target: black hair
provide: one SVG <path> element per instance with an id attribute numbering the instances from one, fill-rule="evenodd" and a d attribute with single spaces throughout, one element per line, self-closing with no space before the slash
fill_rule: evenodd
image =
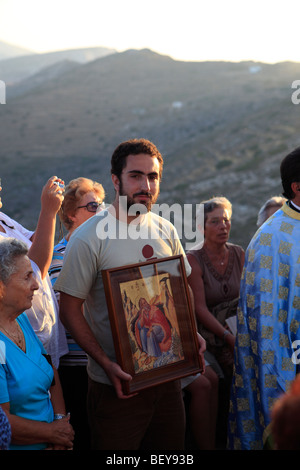
<path id="1" fill-rule="evenodd" d="M 114 151 L 111 160 L 111 174 L 115 175 L 120 179 L 121 174 L 126 165 L 127 156 L 132 155 L 146 154 L 158 159 L 160 167 L 160 179 L 162 175 L 163 163 L 163 158 L 161 154 L 157 148 L 153 143 L 148 140 L 144 139 L 133 139 L 124 142 L 118 145 Z"/>
<path id="2" fill-rule="evenodd" d="M 283 159 L 280 166 L 280 171 L 283 190 L 283 196 L 289 199 L 294 199 L 295 195 L 291 188 L 291 184 L 294 182 L 300 181 L 300 147 L 298 147 L 294 150 Z"/>

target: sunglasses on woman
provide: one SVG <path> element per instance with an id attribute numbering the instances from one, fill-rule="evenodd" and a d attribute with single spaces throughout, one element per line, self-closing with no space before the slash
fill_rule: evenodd
<path id="1" fill-rule="evenodd" d="M 97 212 L 98 208 L 104 209 L 105 208 L 105 204 L 104 202 L 100 203 L 96 202 L 90 202 L 83 206 L 78 206 L 77 209 L 80 208 L 85 208 L 90 212 Z"/>

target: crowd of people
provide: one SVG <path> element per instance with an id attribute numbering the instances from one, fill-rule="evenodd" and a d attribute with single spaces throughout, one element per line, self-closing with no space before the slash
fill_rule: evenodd
<path id="1" fill-rule="evenodd" d="M 273 197 L 264 204 L 258 214 L 258 229 L 245 252 L 241 246 L 229 242 L 232 212 L 231 202 L 221 195 L 201 202 L 203 217 L 196 220 L 204 241 L 185 253 L 174 225 L 151 210 L 158 197 L 163 169 L 163 157 L 155 145 L 146 139 L 134 139 L 120 143 L 114 151 L 111 160 L 111 177 L 116 196 L 110 206 L 105 206 L 105 191 L 101 184 L 88 178 L 78 177 L 67 184 L 55 175 L 48 180 L 41 193 L 41 209 L 35 231 L 30 231 L 0 211 L 0 449 L 107 450 L 183 450 L 191 446 L 196 450 L 231 449 L 298 448 L 300 441 L 297 420 L 292 418 L 300 408 L 297 350 L 300 321 L 300 250 L 296 235 L 300 229 L 300 147 L 283 158 L 280 169 L 284 197 Z M 183 258 L 194 314 L 199 356 L 204 369 L 197 373 L 127 394 L 122 385 L 133 377 L 118 364 L 101 271 L 179 255 Z M 145 340 L 155 328 L 158 351 L 162 343 L 164 326 L 171 332 L 171 323 L 158 303 L 165 321 L 147 325 Z M 56 218 L 66 233 L 55 246 Z M 129 236 L 133 227 L 140 233 L 148 233 L 148 238 Z M 294 431 L 293 440 L 288 438 Z"/>

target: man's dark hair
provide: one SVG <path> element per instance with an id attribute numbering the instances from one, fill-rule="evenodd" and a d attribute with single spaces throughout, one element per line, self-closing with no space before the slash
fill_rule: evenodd
<path id="1" fill-rule="evenodd" d="M 131 155 L 146 154 L 157 158 L 160 166 L 159 175 L 161 180 L 163 165 L 163 158 L 161 154 L 153 143 L 145 139 L 133 139 L 124 142 L 118 145 L 113 154 L 111 160 L 111 174 L 115 175 L 120 179 L 121 174 L 126 165 L 127 156 Z"/>
<path id="2" fill-rule="evenodd" d="M 300 181 L 300 147 L 298 147 L 294 150 L 283 159 L 280 166 L 280 171 L 282 183 L 283 191 L 282 195 L 288 199 L 294 199 L 295 195 L 291 188 L 291 184 L 294 182 Z"/>

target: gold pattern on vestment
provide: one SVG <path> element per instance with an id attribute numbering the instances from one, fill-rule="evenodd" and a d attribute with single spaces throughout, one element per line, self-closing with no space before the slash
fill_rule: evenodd
<path id="1" fill-rule="evenodd" d="M 257 383 L 256 379 L 250 379 L 250 382 L 251 390 L 255 391 L 256 389 L 257 391 Z"/>
<path id="2" fill-rule="evenodd" d="M 257 321 L 258 320 L 254 317 L 249 317 L 248 321 L 249 323 L 249 327 L 252 331 L 256 331 Z"/>
<path id="3" fill-rule="evenodd" d="M 254 368 L 254 358 L 251 356 L 245 356 L 244 359 L 245 368 L 247 369 Z"/>
<path id="4" fill-rule="evenodd" d="M 258 348 L 257 341 L 251 340 L 251 348 L 252 352 L 256 355 L 258 354 Z"/>
<path id="5" fill-rule="evenodd" d="M 244 323 L 244 320 L 243 312 L 240 307 L 238 307 L 237 310 L 237 317 L 238 323 L 244 325 L 245 321 Z"/>
<path id="6" fill-rule="evenodd" d="M 262 363 L 265 364 L 274 364 L 275 352 L 276 351 L 269 351 L 264 350 L 262 356 Z"/>
<path id="7" fill-rule="evenodd" d="M 259 413 L 259 421 L 261 426 L 264 427 L 265 427 L 265 423 L 264 416 L 261 412 L 260 410 Z"/>
<path id="8" fill-rule="evenodd" d="M 287 371 L 293 371 L 295 368 L 295 366 L 292 361 L 291 358 L 287 357 L 283 357 L 282 360 L 281 366 L 282 370 Z"/>
<path id="9" fill-rule="evenodd" d="M 271 316 L 272 316 L 273 310 L 273 303 L 268 303 L 270 302 L 263 301 L 261 304 L 261 308 L 260 312 L 262 315 Z"/>
<path id="10" fill-rule="evenodd" d="M 254 308 L 255 304 L 255 296 L 253 295 L 247 294 L 247 307 L 250 308 Z"/>
<path id="11" fill-rule="evenodd" d="M 280 231 L 285 232 L 283 233 L 287 233 L 291 235 L 292 235 L 293 229 L 294 231 L 294 226 L 291 224 L 286 222 L 282 222 L 280 227 Z"/>
<path id="12" fill-rule="evenodd" d="M 256 384 L 257 400 L 259 404 L 261 401 L 260 389 L 257 383 L 257 382 L 256 380 Z"/>
<path id="13" fill-rule="evenodd" d="M 255 430 L 255 424 L 253 420 L 247 419 L 249 420 L 243 420 L 242 423 L 244 433 L 254 432 Z"/>
<path id="14" fill-rule="evenodd" d="M 236 450 L 240 450 L 242 449 L 241 445 L 241 441 L 240 439 L 235 437 L 234 440 L 234 449 Z"/>
<path id="15" fill-rule="evenodd" d="M 292 308 L 299 309 L 300 309 L 300 297 L 296 296 L 294 296 L 293 302 L 292 306 L 294 307 Z"/>
<path id="16" fill-rule="evenodd" d="M 249 334 L 238 334 L 238 341 L 239 347 L 249 347 L 250 345 L 250 341 Z"/>
<path id="17" fill-rule="evenodd" d="M 267 388 L 277 388 L 277 376 L 272 374 L 265 374 L 264 379 L 264 386 Z"/>
<path id="18" fill-rule="evenodd" d="M 271 256 L 261 255 L 260 260 L 260 268 L 267 269 L 269 269 L 269 271 L 272 267 L 273 257 Z"/>
<path id="19" fill-rule="evenodd" d="M 294 379 L 290 380 L 285 380 L 285 385 L 286 383 L 285 388 L 286 386 L 286 391 L 288 391 L 294 381 Z"/>
<path id="20" fill-rule="evenodd" d="M 282 347 L 288 348 L 290 345 L 289 338 L 286 334 L 280 333 L 279 336 L 279 346 Z"/>
<path id="21" fill-rule="evenodd" d="M 244 387 L 243 376 L 239 374 L 236 374 L 235 377 L 235 383 L 236 387 L 240 387 L 242 388 Z"/>
<path id="22" fill-rule="evenodd" d="M 278 317 L 278 321 L 281 322 L 286 323 L 287 319 L 287 311 L 282 309 L 280 309 L 279 312 Z"/>
<path id="23" fill-rule="evenodd" d="M 296 277 L 295 284 L 297 287 L 300 287 L 300 273 L 298 273 Z"/>
<path id="24" fill-rule="evenodd" d="M 254 285 L 255 275 L 255 273 L 253 272 L 247 272 L 246 275 L 246 284 L 250 285 Z"/>
<path id="25" fill-rule="evenodd" d="M 293 243 L 291 243 L 285 242 L 281 240 L 280 243 L 278 250 L 279 255 L 280 254 L 284 254 L 289 256 L 293 245 Z"/>
<path id="26" fill-rule="evenodd" d="M 292 319 L 291 323 L 290 324 L 290 331 L 293 333 L 297 333 L 298 330 L 300 325 L 300 321 L 296 320 L 297 319 Z"/>
<path id="27" fill-rule="evenodd" d="M 248 256 L 248 262 L 253 262 L 255 257 L 255 250 L 253 249 L 249 249 Z"/>
<path id="28" fill-rule="evenodd" d="M 279 286 L 278 294 L 278 298 L 283 300 L 287 300 L 289 291 L 289 287 Z"/>
<path id="29" fill-rule="evenodd" d="M 280 263 L 279 262 L 278 274 L 279 276 L 283 276 L 283 277 L 287 278 L 289 277 L 290 267 L 288 264 Z"/>
<path id="30" fill-rule="evenodd" d="M 270 233 L 262 233 L 260 236 L 260 245 L 267 246 L 271 246 L 272 236 L 272 234 Z"/>
<path id="31" fill-rule="evenodd" d="M 272 338 L 273 340 L 273 327 L 266 325 L 262 325 L 262 330 L 261 334 L 262 338 L 271 340 Z"/>
<path id="32" fill-rule="evenodd" d="M 238 411 L 246 411 L 250 409 L 249 403 L 249 399 L 243 398 L 237 398 L 237 407 Z"/>
<path id="33" fill-rule="evenodd" d="M 268 398 L 268 407 L 270 411 L 271 411 L 274 405 L 277 400 L 277 398 L 270 396 Z"/>
<path id="34" fill-rule="evenodd" d="M 260 287 L 260 291 L 263 292 L 271 293 L 272 291 L 273 284 L 273 280 L 261 278 Z"/>

